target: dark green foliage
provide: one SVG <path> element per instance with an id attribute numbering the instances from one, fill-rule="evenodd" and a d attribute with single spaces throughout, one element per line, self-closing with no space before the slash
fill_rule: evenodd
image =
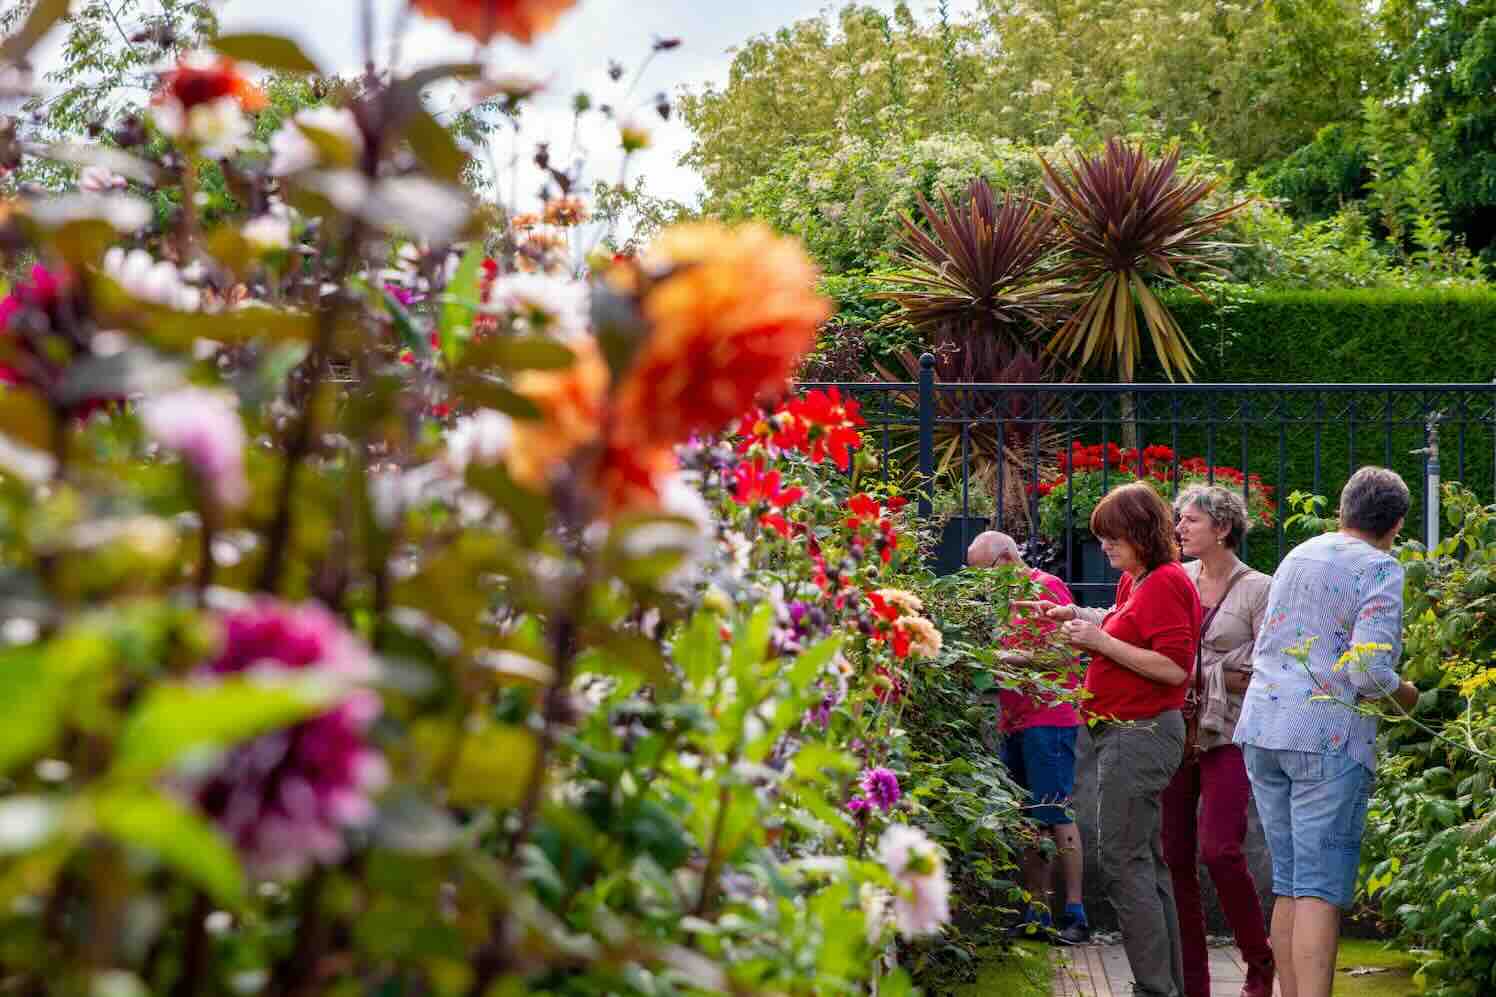
<path id="1" fill-rule="evenodd" d="M 1496 623 L 1490 611 L 1496 599 L 1496 506 L 1483 506 L 1469 491 L 1446 489 L 1448 522 L 1459 531 L 1430 558 L 1414 547 L 1401 552 L 1407 568 L 1404 675 L 1425 690 L 1414 713 L 1420 724 L 1405 722 L 1384 728 L 1380 776 L 1370 809 L 1362 860 L 1362 886 L 1406 941 L 1438 952 L 1424 968 L 1429 997 L 1472 997 L 1489 993 L 1496 980 L 1496 845 L 1492 815 L 1493 739 L 1492 687 L 1481 679 L 1496 650 Z"/>
<path id="2" fill-rule="evenodd" d="M 1427 136 L 1444 182 L 1446 200 L 1460 228 L 1466 230 L 1473 248 L 1487 245 L 1496 226 L 1496 0 L 1401 0 L 1389 4 L 1384 15 L 1393 43 L 1399 46 L 1395 67 L 1396 81 L 1414 96 L 1414 123 L 1419 132 Z"/>
<path id="3" fill-rule="evenodd" d="M 917 950 L 906 962 L 926 993 L 949 993 L 956 983 L 971 980 L 976 961 L 990 946 L 1007 944 L 1000 928 L 1021 902 L 1021 888 L 1014 878 L 1017 858 L 1033 833 L 1022 817 L 1022 795 L 995 750 L 995 712 L 991 700 L 997 686 L 1014 681 L 995 660 L 995 634 L 1007 619 L 1009 599 L 1030 597 L 1035 587 L 1010 568 L 964 571 L 938 579 L 926 574 L 900 582 L 923 599 L 926 611 L 944 632 L 944 647 L 938 660 L 912 671 L 900 725 L 909 731 L 909 771 L 918 822 L 947 849 L 956 919 L 934 948 Z"/>
<path id="4" fill-rule="evenodd" d="M 1212 301 L 1204 301 L 1186 292 L 1172 291 L 1164 300 L 1201 356 L 1197 381 L 1227 383 L 1392 383 L 1489 381 L 1496 377 L 1496 289 L 1444 289 L 1256 290 L 1234 286 L 1212 291 Z M 1152 370 L 1143 372 L 1139 380 L 1163 380 Z"/>
<path id="5" fill-rule="evenodd" d="M 1331 217 L 1345 201 L 1365 197 L 1364 185 L 1370 178 L 1367 149 L 1354 126 L 1338 123 L 1322 128 L 1313 141 L 1301 147 L 1282 159 L 1267 165 L 1256 175 L 1257 183 L 1264 194 L 1283 201 L 1294 215 L 1302 219 L 1319 219 Z"/>

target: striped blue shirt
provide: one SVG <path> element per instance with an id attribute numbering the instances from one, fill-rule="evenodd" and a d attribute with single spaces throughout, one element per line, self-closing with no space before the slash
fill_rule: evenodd
<path id="1" fill-rule="evenodd" d="M 1290 552 L 1279 566 L 1272 581 L 1264 622 L 1253 651 L 1253 672 L 1233 741 L 1273 749 L 1327 754 L 1344 753 L 1374 772 L 1377 722 L 1348 708 L 1361 695 L 1386 695 L 1397 689 L 1401 641 L 1404 571 L 1395 557 L 1360 540 L 1337 532 L 1310 539 Z M 1340 662 L 1353 645 L 1386 644 L 1388 649 L 1363 652 L 1351 662 Z M 1307 663 L 1287 653 L 1310 642 Z"/>

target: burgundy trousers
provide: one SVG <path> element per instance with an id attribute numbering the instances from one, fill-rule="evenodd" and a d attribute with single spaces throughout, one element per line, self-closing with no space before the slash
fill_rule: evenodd
<path id="1" fill-rule="evenodd" d="M 1207 942 L 1198 870 L 1200 862 L 1206 866 L 1245 963 L 1250 967 L 1270 964 L 1272 955 L 1260 900 L 1242 848 L 1247 828 L 1250 787 L 1240 747 L 1226 744 L 1204 752 L 1197 764 L 1182 765 L 1162 796 L 1162 846 L 1170 870 L 1179 920 L 1187 997 L 1210 997 Z"/>

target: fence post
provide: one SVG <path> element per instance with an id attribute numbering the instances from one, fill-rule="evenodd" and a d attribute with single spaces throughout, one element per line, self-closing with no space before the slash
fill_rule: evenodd
<path id="1" fill-rule="evenodd" d="M 934 441 L 934 376 L 935 356 L 927 351 L 921 356 L 918 381 L 919 423 L 918 456 L 921 481 L 917 507 L 920 518 L 927 522 L 932 513 Z"/>
<path id="2" fill-rule="evenodd" d="M 1427 439 L 1427 449 L 1425 511 L 1425 548 L 1431 553 L 1440 543 L 1440 478 L 1438 424 L 1442 413 L 1432 412 L 1428 417 L 1426 425 Z"/>

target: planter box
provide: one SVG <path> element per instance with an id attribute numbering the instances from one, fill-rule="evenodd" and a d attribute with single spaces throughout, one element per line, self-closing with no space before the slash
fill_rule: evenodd
<path id="1" fill-rule="evenodd" d="M 1069 581 L 1078 604 L 1090 607 L 1106 607 L 1111 605 L 1116 586 L 1121 574 L 1110 566 L 1099 544 L 1094 538 L 1075 536 L 1072 541 Z M 1084 588 L 1080 585 L 1101 586 Z"/>
<path id="2" fill-rule="evenodd" d="M 952 516 L 944 522 L 935 556 L 934 572 L 938 575 L 948 575 L 958 572 L 965 564 L 966 551 L 971 541 L 980 533 L 990 528 L 990 516 Z"/>

